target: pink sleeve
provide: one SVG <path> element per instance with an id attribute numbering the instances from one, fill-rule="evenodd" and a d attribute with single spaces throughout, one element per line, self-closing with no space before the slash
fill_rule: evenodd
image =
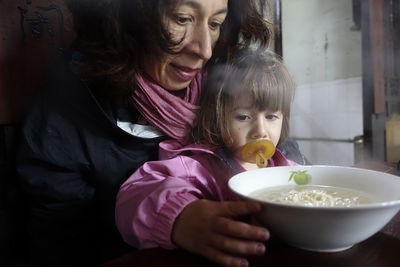
<path id="1" fill-rule="evenodd" d="M 177 157 L 169 160 L 151 162 L 147 162 L 130 177 L 121 187 L 117 196 L 115 214 L 116 224 L 125 242 L 137 248 L 147 248 L 160 246 L 166 248 L 175 248 L 175 246 L 171 241 L 171 235 L 173 224 L 176 218 L 184 208 L 190 203 L 203 197 L 203 193 L 192 184 L 197 179 L 196 183 L 202 183 L 201 177 L 199 182 L 198 177 L 192 178 L 188 170 L 199 166 L 193 166 L 194 162 L 188 167 L 181 157 Z"/>

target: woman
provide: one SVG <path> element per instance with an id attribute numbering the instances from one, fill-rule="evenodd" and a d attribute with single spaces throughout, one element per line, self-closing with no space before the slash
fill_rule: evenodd
<path id="1" fill-rule="evenodd" d="M 263 1 L 245 0 L 68 0 L 72 12 L 77 39 L 71 52 L 66 52 L 49 70 L 45 87 L 35 100 L 23 124 L 17 162 L 17 166 L 28 201 L 29 211 L 28 225 L 32 265 L 45 266 L 57 266 L 96 265 L 129 250 L 123 242 L 116 229 L 114 219 L 115 198 L 120 185 L 144 162 L 157 159 L 158 143 L 167 138 L 173 138 L 185 143 L 187 134 L 192 126 L 200 89 L 205 75 L 206 64 L 229 59 L 239 47 L 248 45 L 251 40 L 257 41 L 263 46 L 267 46 L 270 36 L 261 12 L 256 7 L 263 7 Z M 229 216 L 256 212 L 261 208 L 253 204 L 229 204 L 216 206 L 212 203 L 201 203 L 217 214 Z M 254 235 L 262 230 L 246 225 L 247 229 Z"/>

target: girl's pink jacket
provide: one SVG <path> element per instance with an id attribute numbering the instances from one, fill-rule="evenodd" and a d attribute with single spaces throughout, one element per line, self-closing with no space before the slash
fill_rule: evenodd
<path id="1" fill-rule="evenodd" d="M 125 242 L 137 248 L 163 247 L 170 249 L 177 247 L 171 241 L 171 234 L 174 221 L 183 209 L 190 203 L 199 199 L 205 199 L 219 201 L 238 201 L 239 199 L 229 188 L 227 182 L 234 174 L 232 170 L 219 155 L 216 148 L 205 144 L 192 144 L 182 148 L 175 140 L 160 142 L 159 161 L 147 162 L 140 168 L 121 186 L 117 197 L 115 214 L 116 218 L 116 224 Z M 299 165 L 285 158 L 277 149 L 268 166 Z M 241 172 L 245 170 L 236 163 L 236 169 Z"/>

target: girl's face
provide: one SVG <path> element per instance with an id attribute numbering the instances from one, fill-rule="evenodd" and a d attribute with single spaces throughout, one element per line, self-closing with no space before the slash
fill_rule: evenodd
<path id="1" fill-rule="evenodd" d="M 184 38 L 182 42 L 175 49 L 176 54 L 169 54 L 162 51 L 160 57 L 153 57 L 146 63 L 145 70 L 148 75 L 158 84 L 162 87 L 171 91 L 175 91 L 183 89 L 187 87 L 195 76 L 201 70 L 212 55 L 212 50 L 218 39 L 220 34 L 220 28 L 226 17 L 228 0 L 183 0 L 171 14 L 167 14 L 164 19 L 165 24 L 169 30 L 173 41 L 178 41 Z"/>
<path id="2" fill-rule="evenodd" d="M 233 112 L 230 113 L 229 118 L 229 129 L 233 139 L 233 145 L 229 148 L 233 152 L 233 156 L 245 169 L 252 169 L 257 168 L 256 164 L 247 163 L 243 161 L 241 154 L 242 147 L 246 144 L 253 141 L 265 139 L 272 141 L 275 146 L 278 144 L 280 138 L 283 119 L 283 115 L 280 111 L 274 112 L 267 109 L 261 111 L 254 105 L 250 96 L 243 93 L 236 98 L 233 108 Z"/>

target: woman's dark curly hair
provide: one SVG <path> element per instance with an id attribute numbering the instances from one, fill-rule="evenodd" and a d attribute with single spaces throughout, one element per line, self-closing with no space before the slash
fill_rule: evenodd
<path id="1" fill-rule="evenodd" d="M 159 47 L 163 51 L 172 53 L 173 48 L 180 44 L 170 39 L 168 32 L 162 22 L 163 16 L 174 9 L 182 0 L 66 0 L 71 11 L 74 23 L 74 28 L 77 35 L 76 44 L 76 49 L 81 52 L 83 56 L 79 63 L 81 72 L 84 78 L 89 81 L 99 81 L 109 83 L 121 95 L 130 95 L 136 83 L 135 74 L 143 72 L 143 64 L 149 55 L 154 55 Z M 267 47 L 271 37 L 269 25 L 264 18 L 265 0 L 228 0 L 228 13 L 225 21 L 222 26 L 220 36 L 213 51 L 213 55 L 208 64 L 218 61 L 222 62 L 230 59 L 240 47 L 248 46 L 251 42 L 256 42 L 263 47 Z"/>

